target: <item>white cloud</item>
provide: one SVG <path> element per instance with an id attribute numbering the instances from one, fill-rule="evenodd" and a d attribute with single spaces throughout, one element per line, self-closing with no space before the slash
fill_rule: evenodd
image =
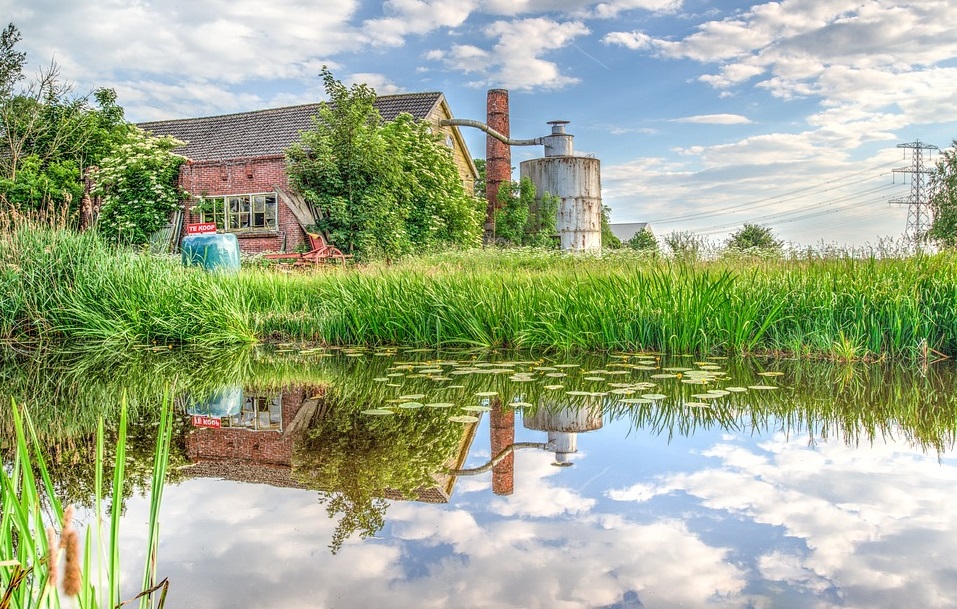
<path id="1" fill-rule="evenodd" d="M 706 115 L 700 115 L 673 119 L 673 122 L 704 124 L 718 124 L 722 125 L 745 124 L 750 124 L 751 122 L 747 117 L 734 114 L 710 114 Z"/>
<path id="2" fill-rule="evenodd" d="M 533 13 L 556 12 L 568 15 L 585 18 L 613 18 L 626 11 L 638 10 L 658 13 L 674 11 L 681 7 L 683 0 L 610 0 L 599 2 L 592 0 L 486 0 L 483 6 L 483 10 L 495 14 L 514 16 Z"/>
<path id="3" fill-rule="evenodd" d="M 347 85 L 358 83 L 367 85 L 375 90 L 378 95 L 390 95 L 404 92 L 403 88 L 391 81 L 387 75 L 375 73 L 353 73 L 343 78 L 343 83 Z"/>
<path id="4" fill-rule="evenodd" d="M 957 525 L 957 515 L 949 508 L 950 490 L 957 481 L 957 467 L 926 458 L 903 443 L 878 439 L 870 446 L 846 446 L 841 439 L 816 443 L 812 450 L 806 437 L 787 439 L 780 435 L 754 449 L 722 442 L 703 454 L 717 459 L 717 465 L 687 474 L 663 475 L 652 484 L 611 491 L 607 495 L 618 500 L 646 501 L 653 495 L 681 491 L 699 498 L 704 506 L 768 525 L 783 527 L 788 536 L 805 542 L 808 552 L 793 555 L 774 548 L 759 557 L 758 568 L 767 579 L 786 582 L 817 595 L 830 588 L 838 589 L 844 605 L 889 607 L 902 605 L 931 606 L 951 597 L 954 576 L 947 565 L 926 560 L 929 556 L 950 556 L 957 551 L 957 540 L 950 533 Z"/>
<path id="5" fill-rule="evenodd" d="M 478 74 L 481 80 L 473 82 L 473 86 L 495 86 L 513 90 L 558 89 L 578 82 L 577 78 L 563 75 L 557 64 L 541 57 L 548 52 L 563 48 L 578 38 L 589 33 L 589 29 L 580 21 L 557 22 L 546 18 L 532 18 L 512 21 L 497 21 L 484 28 L 485 36 L 498 40 L 490 51 L 473 45 L 455 45 L 440 55 L 436 50 L 429 53 L 429 57 L 441 57 L 447 67 L 469 74 Z"/>
<path id="6" fill-rule="evenodd" d="M 76 82 L 79 92 L 106 85 L 122 93 L 119 101 L 136 120 L 204 115 L 259 106 L 267 101 L 245 90 L 248 83 L 279 80 L 318 81 L 318 73 L 331 55 L 359 47 L 364 40 L 349 24 L 358 3 L 354 0 L 333 0 L 323 3 L 322 11 L 306 0 L 277 0 L 267 5 L 254 0 L 216 1 L 184 5 L 174 0 L 160 0 L 148 3 L 66 3 L 53 0 L 35 0 L 28 9 L 21 9 L 16 24 L 23 36 L 23 46 L 32 65 L 43 65 L 54 57 L 64 78 Z M 127 105 L 127 96 L 139 100 Z"/>
<path id="7" fill-rule="evenodd" d="M 453 28 L 462 25 L 479 3 L 473 0 L 387 0 L 383 5 L 384 12 L 389 16 L 383 18 L 368 20 L 363 24 L 363 29 L 373 44 L 387 46 L 401 46 L 408 35 L 423 35 L 440 28 Z"/>

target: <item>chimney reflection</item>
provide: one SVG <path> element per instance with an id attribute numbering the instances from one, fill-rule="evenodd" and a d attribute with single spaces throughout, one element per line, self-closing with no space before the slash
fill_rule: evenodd
<path id="1" fill-rule="evenodd" d="M 492 456 L 497 455 L 513 445 L 515 437 L 515 411 L 510 408 L 504 408 L 500 399 L 495 397 L 490 404 L 490 440 Z M 514 454 L 510 452 L 492 467 L 492 490 L 497 495 L 509 495 L 513 493 L 514 485 Z"/>

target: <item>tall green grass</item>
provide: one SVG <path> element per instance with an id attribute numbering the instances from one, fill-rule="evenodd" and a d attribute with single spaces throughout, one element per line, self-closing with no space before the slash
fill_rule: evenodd
<path id="1" fill-rule="evenodd" d="M 550 350 L 654 349 L 677 353 L 766 353 L 826 356 L 839 359 L 920 358 L 925 346 L 950 356 L 957 355 L 957 255 L 950 253 L 891 258 L 834 254 L 765 259 L 742 257 L 692 261 L 624 254 L 596 256 L 534 251 L 479 250 L 432 255 L 392 264 L 286 273 L 255 265 L 234 276 L 183 268 L 177 260 L 111 249 L 94 236 L 36 225 L 22 225 L 0 239 L 0 290 L 0 333 L 10 341 L 83 341 L 116 348 L 171 344 L 215 346 L 277 340 L 312 341 L 329 344 L 509 347 Z"/>
<path id="2" fill-rule="evenodd" d="M 16 442 L 12 467 L 0 469 L 0 492 L 3 508 L 0 517 L 0 609 L 14 607 L 23 609 L 60 607 L 62 598 L 75 597 L 75 606 L 82 608 L 117 607 L 122 603 L 120 581 L 119 526 L 122 510 L 121 491 L 123 487 L 127 421 L 125 403 L 121 410 L 119 438 L 117 444 L 108 532 L 103 530 L 104 502 L 107 496 L 103 483 L 104 455 L 104 437 L 102 420 L 97 432 L 95 524 L 87 527 L 81 555 L 79 537 L 72 516 L 72 506 L 65 508 L 60 501 L 46 463 L 36 429 L 27 410 L 14 403 L 12 407 Z M 136 596 L 141 609 L 163 606 L 167 584 L 155 582 L 155 555 L 158 544 L 158 518 L 170 446 L 172 415 L 168 398 L 161 410 L 154 457 L 147 555 L 141 594 Z"/>

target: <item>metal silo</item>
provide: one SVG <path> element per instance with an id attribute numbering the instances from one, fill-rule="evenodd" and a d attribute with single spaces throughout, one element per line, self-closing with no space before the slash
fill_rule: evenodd
<path id="1" fill-rule="evenodd" d="M 601 197 L 600 160 L 592 157 L 573 156 L 573 136 L 565 132 L 566 121 L 551 121 L 552 133 L 542 138 L 545 148 L 545 157 L 522 162 L 520 166 L 520 176 L 529 178 L 536 188 L 536 199 L 539 203 L 546 193 L 559 198 L 557 229 L 562 251 L 578 251 L 601 250 Z"/>

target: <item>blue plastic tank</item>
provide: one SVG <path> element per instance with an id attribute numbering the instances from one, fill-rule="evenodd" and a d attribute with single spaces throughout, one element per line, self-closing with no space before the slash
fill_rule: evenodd
<path id="1" fill-rule="evenodd" d="M 232 233 L 216 233 L 214 234 L 190 235 L 183 238 L 181 246 L 181 253 L 182 263 L 186 266 L 202 266 L 206 271 L 238 272 L 240 268 L 240 260 L 238 238 Z"/>

